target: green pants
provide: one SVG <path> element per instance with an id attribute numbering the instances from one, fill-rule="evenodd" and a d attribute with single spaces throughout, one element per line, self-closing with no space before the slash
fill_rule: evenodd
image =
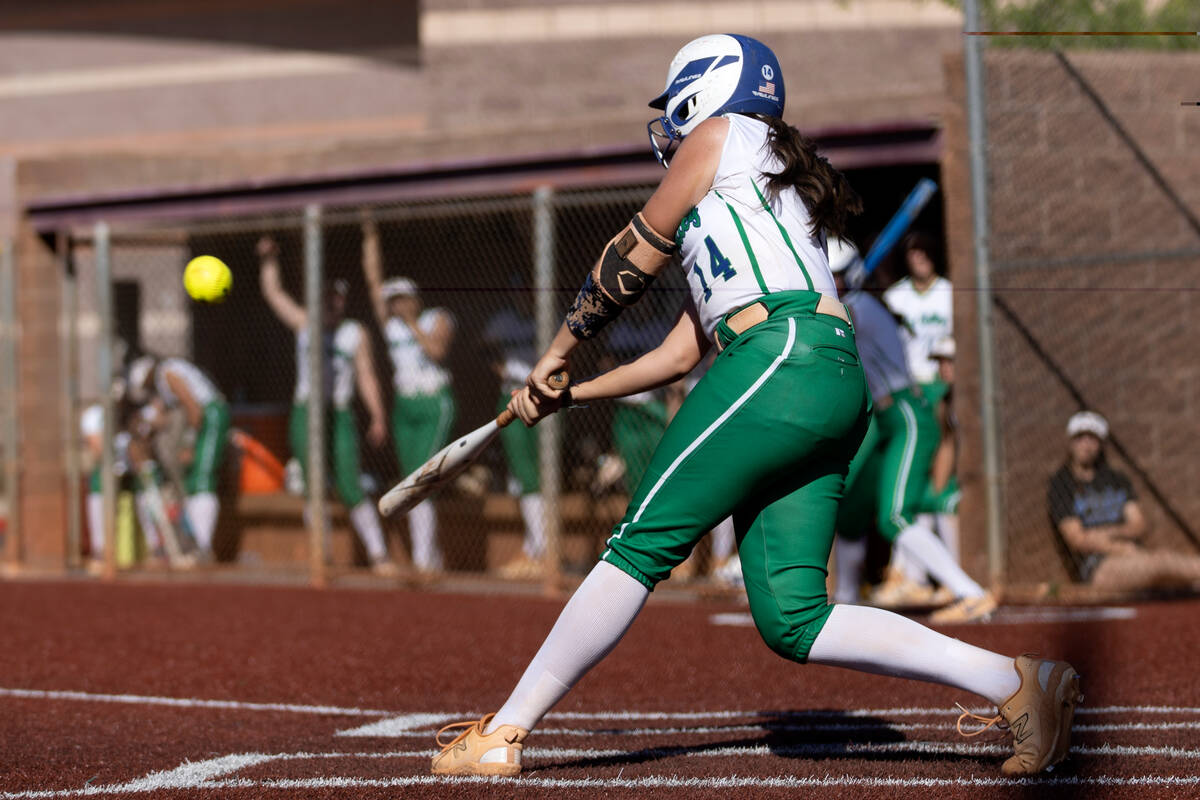
<path id="1" fill-rule="evenodd" d="M 444 388 L 433 394 L 410 396 L 397 395 L 394 400 L 391 420 L 393 437 L 397 455 L 402 471 L 406 475 L 415 470 L 446 444 L 455 416 L 455 404 L 449 388 Z"/>
<path id="2" fill-rule="evenodd" d="M 833 607 L 827 603 L 825 584 L 836 515 L 848 465 L 866 431 L 868 402 L 865 380 L 850 325 L 837 318 L 813 313 L 820 295 L 810 292 L 785 292 L 761 298 L 771 312 L 770 318 L 734 339 L 721 322 L 717 329 L 730 342 L 689 396 L 667 428 L 622 521 L 616 526 L 602 558 L 651 588 L 687 557 L 697 542 L 726 516 L 733 515 L 748 600 L 759 632 L 775 653 L 802 662 Z"/>
<path id="3" fill-rule="evenodd" d="M 537 429 L 528 427 L 518 422 L 500 429 L 500 437 L 510 474 L 520 483 L 522 496 L 540 492 L 539 450 Z M 506 393 L 502 393 L 497 409 L 497 415 L 506 408 L 511 397 Z"/>
<path id="4" fill-rule="evenodd" d="M 922 503 L 928 484 L 931 463 L 940 438 L 940 429 L 931 407 L 923 395 L 906 389 L 893 393 L 891 405 L 883 409 L 876 407 L 871 431 L 856 454 L 847 479 L 846 495 L 839 516 L 839 531 L 850 537 L 869 529 L 869 515 L 874 515 L 876 528 L 890 543 L 912 523 L 914 515 L 923 510 Z"/>
<path id="5" fill-rule="evenodd" d="M 193 461 L 185 480 L 185 491 L 190 495 L 217 491 L 217 473 L 221 464 L 230 426 L 230 411 L 227 403 L 216 401 L 203 406 L 202 419 L 196 437 Z"/>
<path id="6" fill-rule="evenodd" d="M 636 490 L 667 425 L 667 415 L 665 403 L 660 400 L 655 400 L 640 405 L 616 404 L 613 412 L 612 431 L 614 444 L 626 467 L 624 479 L 627 492 L 631 494 Z"/>
<path id="7" fill-rule="evenodd" d="M 932 484 L 927 482 L 917 511 L 928 513 L 956 514 L 961 497 L 961 489 L 956 478 L 952 476 L 945 486 L 939 492 Z"/>
<path id="8" fill-rule="evenodd" d="M 332 446 L 326 448 L 327 457 L 331 455 L 330 463 L 332 467 L 333 483 L 342 502 L 350 509 L 365 500 L 360 481 L 361 472 L 359 439 L 351 409 L 333 409 L 327 417 L 328 439 Z M 293 404 L 289 422 L 289 442 L 293 456 L 301 463 L 307 481 L 308 430 L 307 404 Z"/>

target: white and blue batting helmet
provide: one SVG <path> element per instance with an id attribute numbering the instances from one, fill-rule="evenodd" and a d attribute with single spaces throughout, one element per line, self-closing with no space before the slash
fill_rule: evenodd
<path id="1" fill-rule="evenodd" d="M 650 107 L 663 110 L 665 114 L 647 125 L 656 158 L 665 166 L 678 142 L 707 118 L 727 113 L 756 113 L 778 117 L 782 116 L 785 100 L 784 83 L 778 59 L 766 45 L 750 37 L 734 34 L 711 34 L 691 41 L 678 51 L 670 65 L 664 92 L 649 103 Z"/>

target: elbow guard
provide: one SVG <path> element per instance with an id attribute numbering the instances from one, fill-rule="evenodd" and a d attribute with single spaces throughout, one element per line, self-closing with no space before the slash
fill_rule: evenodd
<path id="1" fill-rule="evenodd" d="M 594 269 L 589 275 L 567 314 L 566 321 L 569 329 L 578 339 L 586 339 L 594 336 L 626 307 L 637 301 L 674 254 L 676 246 L 653 230 L 639 212 L 628 226 L 608 243 Z"/>

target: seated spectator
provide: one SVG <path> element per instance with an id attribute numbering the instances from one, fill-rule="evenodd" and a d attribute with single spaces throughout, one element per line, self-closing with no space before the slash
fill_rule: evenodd
<path id="1" fill-rule="evenodd" d="M 1100 414 L 1084 410 L 1072 416 L 1066 426 L 1069 439 L 1067 461 L 1049 480 L 1048 499 L 1051 518 L 1070 555 L 1078 580 L 1099 588 L 1115 591 L 1132 591 L 1183 586 L 1200 590 L 1200 556 L 1147 548 L 1145 541 L 1149 527 L 1128 477 L 1107 465 L 1103 447 L 1108 435 L 1108 423 Z"/>

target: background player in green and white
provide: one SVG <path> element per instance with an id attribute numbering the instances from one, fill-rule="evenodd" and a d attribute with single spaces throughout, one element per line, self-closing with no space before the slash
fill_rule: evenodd
<path id="1" fill-rule="evenodd" d="M 509 476 L 508 487 L 510 494 L 517 495 L 524 528 L 521 553 L 498 568 L 497 573 L 502 578 L 514 580 L 533 580 L 542 576 L 545 547 L 544 500 L 541 491 L 538 432 L 523 425 L 508 425 L 499 432 Z M 510 307 L 500 310 L 489 319 L 483 334 L 484 343 L 490 350 L 493 369 L 500 380 L 497 414 L 506 407 L 514 391 L 521 388 L 536 359 L 534 344 L 536 327 L 531 315 Z"/>
<path id="2" fill-rule="evenodd" d="M 184 510 L 189 527 L 200 552 L 209 557 L 212 553 L 212 543 L 220 506 L 218 495 L 219 470 L 229 435 L 230 413 L 227 401 L 211 379 L 195 365 L 181 358 L 172 357 L 160 360 L 152 356 L 142 356 L 131 363 L 129 369 L 128 392 L 130 400 L 135 404 L 152 403 L 158 413 L 150 418 L 155 421 L 166 421 L 166 411 L 182 409 L 189 429 L 194 433 L 193 458 L 184 481 L 185 499 Z"/>
<path id="3" fill-rule="evenodd" d="M 937 273 L 938 244 L 929 233 L 914 230 L 902 239 L 901 250 L 908 275 L 887 289 L 883 296 L 884 303 L 905 322 L 902 331 L 910 371 L 920 393 L 934 406 L 938 405 L 949 387 L 940 379 L 938 364 L 931 351 L 937 341 L 953 334 L 953 288 L 951 282 Z M 903 550 L 894 550 L 886 579 L 873 596 L 874 601 L 884 605 L 903 605 L 911 601 L 922 602 L 934 596 L 926 571 L 908 559 Z M 958 553 L 957 526 L 947 525 L 944 531 L 933 513 L 922 513 L 919 518 L 920 522 L 940 534 L 952 553 Z"/>
<path id="4" fill-rule="evenodd" d="M 389 557 L 375 504 L 366 497 L 361 484 L 360 447 L 352 406 L 356 388 L 369 416 L 368 442 L 377 447 L 385 443 L 387 435 L 382 398 L 368 339 L 362 325 L 355 320 L 344 318 L 348 285 L 343 281 L 334 281 L 325 288 L 322 325 L 325 372 L 322 378 L 329 405 L 328 429 L 332 445 L 332 478 L 338 494 L 348 509 L 351 523 L 367 551 L 373 571 L 384 576 L 395 575 L 396 567 Z M 260 263 L 260 289 L 275 315 L 296 334 L 296 383 L 288 431 L 293 456 L 305 467 L 308 447 L 307 405 L 312 377 L 308 370 L 308 318 L 305 309 L 295 302 L 283 287 L 279 273 L 278 246 L 272 238 L 265 237 L 257 244 Z"/>
<path id="5" fill-rule="evenodd" d="M 783 81 L 778 61 L 766 46 L 745 36 L 713 35 L 686 44 L 671 64 L 664 94 L 651 103 L 666 113 L 650 127 L 655 151 L 670 168 L 643 210 L 604 248 L 554 339 L 509 407 L 530 425 L 569 403 L 627 395 L 680 379 L 698 363 L 715 339 L 722 352 L 674 416 L 603 556 L 570 600 L 514 690 L 496 714 L 454 726 L 466 729 L 432 759 L 436 774 L 518 774 L 523 741 L 548 710 L 622 639 L 652 590 L 717 522 L 733 513 L 750 610 L 765 642 L 784 658 L 942 683 L 978 694 L 999 706 L 1003 718 L 1022 721 L 1013 756 L 1002 767 L 1009 774 L 1034 774 L 1066 756 L 1079 678 L 1070 665 L 1022 656 L 1016 660 L 967 645 L 882 609 L 827 604 L 826 571 L 845 474 L 867 428 L 870 401 L 849 318 L 836 293 L 825 250 L 825 233 L 842 234 L 860 204 L 843 176 L 816 154 L 815 146 L 783 121 Z M 574 349 L 639 297 L 679 251 L 691 292 L 663 343 L 640 358 L 560 392 L 547 383 L 550 375 L 567 368 Z"/>
<path id="6" fill-rule="evenodd" d="M 963 571 L 940 538 L 915 518 L 927 489 L 931 463 L 940 440 L 940 427 L 929 400 L 915 387 L 908 366 L 898 324 L 887 308 L 868 292 L 852 291 L 842 295 L 855 325 L 856 340 L 874 405 L 871 425 L 848 470 L 839 517 L 838 575 L 839 601 L 851 601 L 843 592 L 859 583 L 850 564 L 860 563 L 866 540 L 860 535 L 869 528 L 869 516 L 873 513 L 876 530 L 914 563 L 935 576 L 959 601 L 934 615 L 934 622 L 957 622 L 983 617 L 996 609 L 996 599 Z M 829 243 L 830 269 L 838 276 L 838 290 L 845 290 L 840 276 L 860 258 L 858 252 L 848 243 L 832 238 Z"/>
<path id="7" fill-rule="evenodd" d="M 884 292 L 883 301 L 888 308 L 904 320 L 906 327 L 903 335 L 909 366 L 913 379 L 926 393 L 931 401 L 936 402 L 942 392 L 939 379 L 937 363 L 930 353 L 934 343 L 942 338 L 953 334 L 953 288 L 951 282 L 937 273 L 934 258 L 936 244 L 929 234 L 915 230 L 904 237 L 901 247 L 909 275 L 895 283 Z"/>
<path id="8" fill-rule="evenodd" d="M 363 267 L 375 314 L 382 328 L 392 363 L 394 396 L 391 419 L 393 441 L 402 474 L 406 475 L 417 469 L 446 444 L 454 422 L 456 409 L 449 372 L 443 364 L 453 341 L 455 327 L 452 315 L 443 308 L 423 309 L 415 282 L 405 276 L 382 281 L 382 259 L 374 224 L 368 220 L 363 229 Z M 442 555 L 438 544 L 435 505 L 428 499 L 408 512 L 413 564 L 419 572 L 434 574 L 443 568 Z"/>

